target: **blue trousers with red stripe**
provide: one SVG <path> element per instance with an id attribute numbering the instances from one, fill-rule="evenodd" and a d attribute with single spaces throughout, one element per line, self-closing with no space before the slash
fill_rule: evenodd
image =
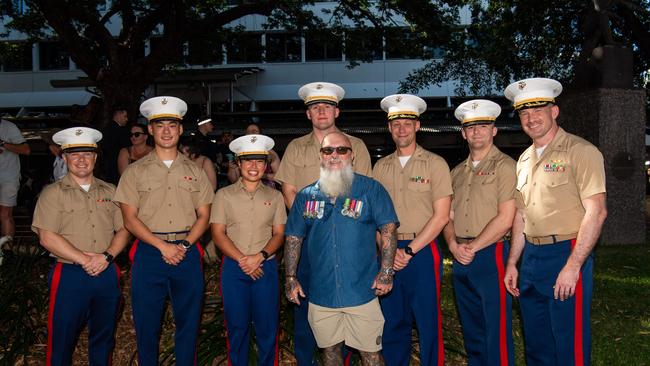
<path id="1" fill-rule="evenodd" d="M 411 332 L 414 320 L 418 330 L 421 365 L 444 365 L 444 359 L 440 299 L 440 290 L 442 275 L 442 256 L 436 240 L 418 252 L 410 261 L 406 268 L 395 273 L 392 292 L 380 298 L 381 305 L 385 320 L 382 341 L 382 351 L 386 365 L 395 366 L 409 366 L 411 351 Z M 411 242 L 401 239 L 398 243 L 398 248 L 403 248 Z"/>
<path id="2" fill-rule="evenodd" d="M 202 249 L 198 243 L 190 248 L 182 262 L 175 266 L 165 263 L 159 250 L 152 246 L 143 242 L 139 242 L 131 248 L 132 268 L 132 303 L 138 351 L 138 365 L 143 366 L 153 366 L 158 365 L 158 355 L 162 316 L 168 295 L 170 298 L 176 327 L 174 336 L 175 346 L 175 364 L 183 366 L 196 364 L 196 347 L 198 331 L 203 302 L 204 282 L 202 267 Z"/>
<path id="3" fill-rule="evenodd" d="M 528 366 L 546 365 L 565 366 L 590 364 L 591 343 L 590 324 L 590 311 L 593 287 L 593 257 L 590 255 L 582 266 L 580 276 L 576 286 L 575 295 L 565 301 L 555 300 L 553 287 L 559 273 L 566 263 L 576 240 L 568 240 L 548 245 L 535 245 L 526 241 L 519 277 L 520 301 L 524 332 L 526 358 Z"/>
<path id="4" fill-rule="evenodd" d="M 81 266 L 70 264 L 56 263 L 49 274 L 50 292 L 48 327 L 48 334 L 47 365 L 72 365 L 72 357 L 79 334 L 87 321 L 88 326 L 89 346 L 89 364 L 94 366 L 99 365 L 110 365 L 114 346 L 115 331 L 118 312 L 121 302 L 121 293 L 119 283 L 120 272 L 115 264 L 109 265 L 99 276 L 91 276 L 86 273 Z"/>
<path id="5" fill-rule="evenodd" d="M 229 365 L 238 366 L 248 366 L 251 321 L 253 326 L 258 353 L 257 365 L 270 366 L 277 365 L 279 360 L 278 347 L 279 305 L 279 277 L 277 260 L 273 258 L 262 263 L 264 274 L 260 279 L 254 280 L 243 272 L 236 261 L 226 256 L 222 262 L 221 281 L 221 286 L 224 308 L 226 328 L 228 340 L 228 357 Z"/>
<path id="6" fill-rule="evenodd" d="M 509 242 L 497 242 L 477 252 L 472 262 L 468 265 L 463 265 L 455 260 L 453 264 L 453 283 L 457 306 L 462 326 L 465 349 L 468 355 L 468 366 L 487 366 L 498 365 L 505 366 L 514 364 L 514 352 L 512 334 L 512 299 L 510 294 L 506 291 L 504 282 L 505 266 L 509 251 Z"/>

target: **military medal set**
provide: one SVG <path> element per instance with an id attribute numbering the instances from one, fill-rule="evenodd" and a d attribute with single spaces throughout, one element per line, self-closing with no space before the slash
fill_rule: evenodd
<path id="1" fill-rule="evenodd" d="M 360 217 L 363 206 L 363 202 L 359 200 L 349 199 L 351 198 L 346 198 L 341 214 L 351 218 L 356 219 Z"/>
<path id="2" fill-rule="evenodd" d="M 318 201 L 312 200 L 314 201 L 306 201 L 305 206 L 303 213 L 303 218 L 322 218 L 324 214 L 325 201 Z"/>

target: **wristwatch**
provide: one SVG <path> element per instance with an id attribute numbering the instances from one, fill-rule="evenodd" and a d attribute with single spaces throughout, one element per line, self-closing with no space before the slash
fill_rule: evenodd
<path id="1" fill-rule="evenodd" d="M 105 259 L 108 263 L 111 263 L 113 261 L 114 257 L 114 256 L 107 251 L 104 251 L 102 254 L 104 255 Z"/>
<path id="2" fill-rule="evenodd" d="M 395 272 L 393 268 L 392 267 L 388 267 L 386 268 L 382 268 L 380 272 L 383 274 L 391 276 L 394 276 Z"/>
<path id="3" fill-rule="evenodd" d="M 410 246 L 407 245 L 404 249 L 405 253 L 411 256 L 414 256 L 415 254 Z"/>
<path id="4" fill-rule="evenodd" d="M 268 259 L 270 255 L 265 250 L 261 250 L 260 252 L 263 256 L 264 260 L 267 260 Z"/>
<path id="5" fill-rule="evenodd" d="M 187 250 L 191 248 L 192 244 L 189 241 L 185 240 L 182 240 L 178 241 L 178 244 L 182 246 L 183 248 Z"/>

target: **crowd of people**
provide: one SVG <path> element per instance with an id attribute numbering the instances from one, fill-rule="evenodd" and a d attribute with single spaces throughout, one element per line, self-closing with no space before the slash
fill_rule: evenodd
<path id="1" fill-rule="evenodd" d="M 127 247 L 130 235 L 136 239 L 129 249 L 132 283 L 131 292 L 139 365 L 157 365 L 162 313 L 167 299 L 171 301 L 175 324 L 175 362 L 179 365 L 196 365 L 197 339 L 204 293 L 202 236 L 207 232 L 223 256 L 220 269 L 229 365 L 249 365 L 249 346 L 254 333 L 260 365 L 277 365 L 281 278 L 278 252 L 284 251 L 284 292 L 293 312 L 294 354 L 300 366 L 315 365 L 316 350 L 320 347 L 325 366 L 348 364 L 352 353 L 357 351 L 364 365 L 408 365 L 411 357 L 411 336 L 414 326 L 418 333 L 420 365 L 444 365 L 444 353 L 441 302 L 442 252 L 438 239 L 442 234 L 453 257 L 453 288 L 470 365 L 513 365 L 512 296 L 520 298 L 527 365 L 589 365 L 591 348 L 590 317 L 593 262 L 592 252 L 606 216 L 604 158 L 595 146 L 558 126 L 560 82 L 536 77 L 512 83 L 505 91 L 532 143 L 516 162 L 494 146 L 500 105 L 479 98 L 459 105 L 455 112 L 470 156 L 451 171 L 443 158 L 417 145 L 416 136 L 427 105 L 419 96 L 404 94 L 387 95 L 381 102 L 396 150 L 373 165 L 363 140 L 339 131 L 335 123 L 345 91 L 335 83 L 315 82 L 299 88 L 313 132 L 289 142 L 282 159 L 273 151 L 274 141 L 253 123 L 240 138 L 224 135 L 220 145 L 211 141 L 212 120 L 201 118 L 194 137 L 183 138 L 186 102 L 166 95 L 145 100 L 139 110 L 149 124 L 133 126 L 124 134 L 127 117 L 119 110 L 104 131 L 75 126 L 52 136 L 68 172 L 41 192 L 31 224 L 41 243 L 56 259 L 49 279 L 50 289 L 47 365 L 70 365 L 79 331 L 88 323 L 90 365 L 110 365 L 120 297 L 119 273 L 113 259 Z M 6 153 L 24 153 L 21 140 L 3 132 L 0 124 L 0 164 Z M 94 177 L 95 164 L 102 159 L 103 180 Z M 1 183 L 0 206 L 3 210 L 9 193 Z M 225 172 L 229 185 L 218 184 L 218 172 Z"/>

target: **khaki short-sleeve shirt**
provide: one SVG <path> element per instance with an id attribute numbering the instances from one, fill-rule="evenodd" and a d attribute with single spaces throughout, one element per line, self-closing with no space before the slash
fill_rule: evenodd
<path id="1" fill-rule="evenodd" d="M 233 242 L 239 251 L 246 255 L 258 254 L 266 245 L 272 236 L 273 225 L 285 225 L 287 217 L 282 193 L 261 183 L 254 192 L 248 192 L 241 180 L 217 191 L 212 205 L 210 222 L 226 225 L 226 234 Z"/>
<path id="2" fill-rule="evenodd" d="M 424 149 L 418 145 L 414 153 L 403 168 L 396 152 L 381 159 L 376 163 L 373 172 L 373 177 L 383 185 L 390 195 L 396 210 L 400 222 L 399 233 L 419 233 L 433 215 L 433 203 L 439 199 L 453 194 L 449 168 L 444 159 L 439 156 Z"/>
<path id="3" fill-rule="evenodd" d="M 190 230 L 197 218 L 196 209 L 212 202 L 214 194 L 205 172 L 192 161 L 180 153 L 169 168 L 161 161 L 154 151 L 127 167 L 121 178 L 114 198 L 116 202 L 125 203 L 138 209 L 138 218 L 153 232 L 174 232 Z"/>
<path id="4" fill-rule="evenodd" d="M 320 145 L 313 132 L 293 140 L 288 145 L 281 161 L 280 166 L 274 177 L 275 180 L 295 186 L 298 191 L 319 179 L 320 173 Z M 350 139 L 353 151 L 355 155 L 354 164 L 353 168 L 356 173 L 371 176 L 372 173 L 370 157 L 367 148 L 361 139 L 345 134 Z"/>
<path id="5" fill-rule="evenodd" d="M 454 168 L 451 173 L 453 191 L 452 208 L 454 215 L 454 224 L 456 237 L 472 238 L 477 237 L 485 227 L 498 213 L 498 205 L 515 198 L 516 184 L 516 164 L 514 160 L 500 151 L 496 146 L 492 146 L 486 157 L 475 167 L 469 157 L 463 162 Z"/>
<path id="6" fill-rule="evenodd" d="M 40 195 L 33 215 L 32 230 L 37 233 L 37 229 L 47 230 L 60 235 L 76 248 L 82 251 L 97 253 L 102 253 L 109 247 L 115 232 L 123 227 L 122 215 L 118 206 L 113 200 L 115 186 L 94 177 L 88 192 L 82 189 L 68 174 L 61 180 L 45 187 Z M 59 261 L 69 263 L 65 260 L 59 259 Z"/>
<path id="7" fill-rule="evenodd" d="M 597 148 L 587 141 L 560 128 L 553 140 L 548 144 L 540 157 L 538 157 L 534 145 L 528 148 L 520 157 L 517 163 L 517 207 L 524 210 L 525 234 L 533 237 L 553 235 L 565 235 L 577 233 L 585 213 L 582 200 L 593 195 L 606 192 L 603 156 Z"/>

